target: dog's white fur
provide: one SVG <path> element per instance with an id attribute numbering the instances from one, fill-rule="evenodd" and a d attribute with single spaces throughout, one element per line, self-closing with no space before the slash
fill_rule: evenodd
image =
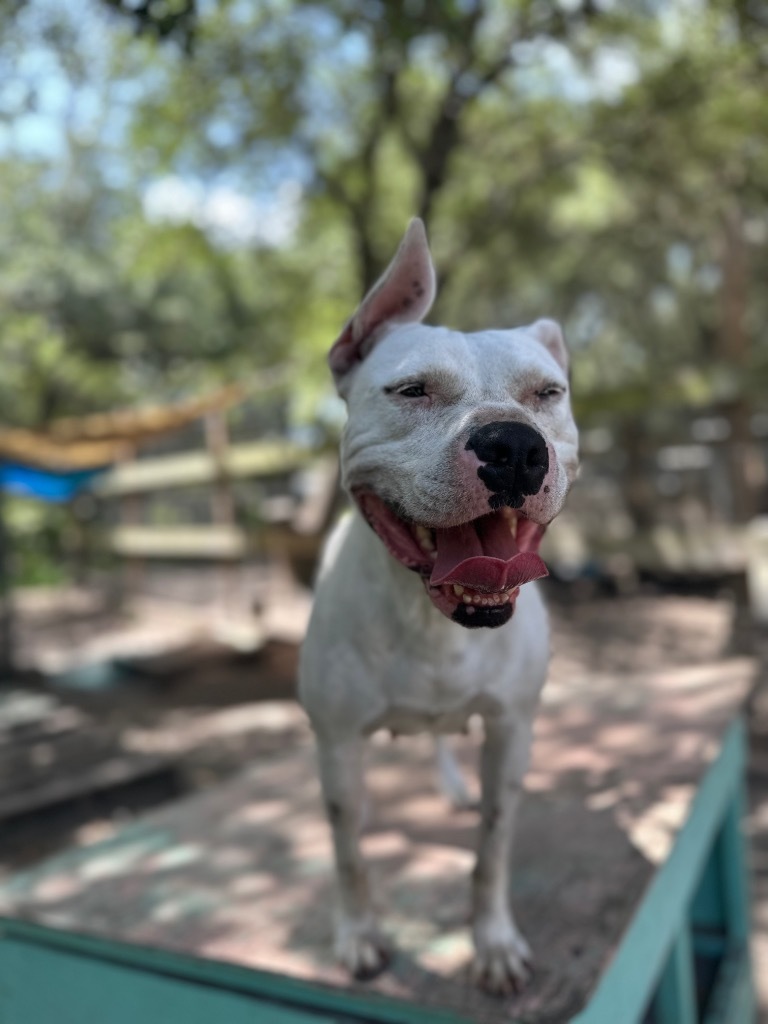
<path id="1" fill-rule="evenodd" d="M 534 583 L 523 585 L 511 620 L 499 629 L 463 629 L 432 604 L 421 578 L 394 558 L 357 510 L 340 524 L 327 545 L 300 667 L 300 693 L 317 738 L 322 785 L 333 834 L 340 894 L 335 952 L 356 976 L 372 976 L 386 964 L 386 949 L 372 912 L 366 869 L 358 847 L 363 791 L 362 755 L 365 737 L 381 727 L 397 733 L 461 731 L 471 714 L 482 715 L 485 731 L 481 768 L 482 797 L 477 862 L 473 875 L 474 979 L 488 989 L 501 994 L 517 988 L 526 978 L 529 949 L 515 922 L 508 903 L 508 869 L 515 819 L 529 757 L 532 722 L 549 661 L 546 611 Z M 545 438 L 550 457 L 544 488 L 525 499 L 522 512 L 537 523 L 548 524 L 560 510 L 577 468 L 577 436 L 567 393 L 567 358 L 560 330 L 552 321 L 540 321 L 528 328 L 467 334 L 420 324 L 434 299 L 434 273 L 422 223 L 413 221 L 390 268 L 362 303 L 331 352 L 330 362 L 350 412 L 341 447 L 344 486 L 372 490 L 409 520 L 433 528 L 454 526 L 489 512 L 489 492 L 477 476 L 477 460 L 465 451 L 468 431 L 491 422 L 510 421 L 531 425 Z M 426 378 L 439 397 L 418 410 L 391 390 L 398 382 Z M 543 385 L 561 389 L 554 402 L 536 399 Z"/>

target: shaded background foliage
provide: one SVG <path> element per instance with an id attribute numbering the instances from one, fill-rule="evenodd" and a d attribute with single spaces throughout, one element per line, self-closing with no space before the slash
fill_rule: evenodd
<path id="1" fill-rule="evenodd" d="M 45 0 L 4 4 L 0 93 L 0 331 L 0 401 L 8 424 L 38 426 L 57 416 L 182 396 L 208 385 L 289 363 L 279 424 L 338 416 L 330 397 L 323 354 L 364 289 L 378 276 L 413 213 L 427 219 L 442 288 L 434 317 L 464 329 L 520 323 L 546 313 L 562 319 L 574 353 L 574 389 L 580 423 L 626 480 L 631 512 L 640 525 L 653 520 L 657 494 L 638 483 L 656 446 L 691 442 L 691 419 L 716 416 L 728 441 L 729 499 L 705 513 L 743 521 L 766 508 L 764 431 L 768 377 L 765 276 L 768 228 L 768 3 L 709 0 L 623 5 L 587 0 L 391 0 L 258 0 L 91 0 L 75 8 Z"/>

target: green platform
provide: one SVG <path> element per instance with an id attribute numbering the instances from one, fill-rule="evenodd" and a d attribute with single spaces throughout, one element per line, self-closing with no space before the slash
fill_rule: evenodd
<path id="1" fill-rule="evenodd" d="M 585 1010 L 574 1019 L 574 1024 L 750 1024 L 756 1019 L 748 948 L 749 928 L 748 872 L 741 830 L 746 749 L 744 724 L 738 720 L 727 731 L 720 754 L 703 780 L 687 820 L 666 863 L 661 867 L 638 909 L 614 959 Z"/>

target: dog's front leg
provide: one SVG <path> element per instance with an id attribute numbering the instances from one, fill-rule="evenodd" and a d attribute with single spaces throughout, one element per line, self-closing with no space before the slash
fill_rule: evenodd
<path id="1" fill-rule="evenodd" d="M 531 723 L 529 719 L 505 719 L 485 721 L 486 732 L 481 761 L 482 798 L 477 860 L 473 875 L 473 934 L 475 949 L 472 973 L 475 982 L 492 993 L 502 995 L 518 991 L 529 977 L 530 948 L 517 928 L 509 904 L 510 859 L 517 813 L 522 793 L 522 783 L 528 765 L 531 739 Z"/>
<path id="2" fill-rule="evenodd" d="M 359 842 L 364 796 L 363 759 L 363 740 L 357 737 L 341 741 L 318 738 L 319 766 L 327 814 L 331 826 L 339 890 L 339 904 L 335 935 L 335 952 L 338 960 L 358 979 L 370 979 L 386 967 L 388 959 L 386 946 L 379 932 L 372 910 L 367 869 L 361 854 Z"/>

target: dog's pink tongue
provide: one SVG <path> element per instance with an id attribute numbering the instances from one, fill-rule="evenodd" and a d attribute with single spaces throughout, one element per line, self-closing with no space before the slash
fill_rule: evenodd
<path id="1" fill-rule="evenodd" d="M 470 589 L 491 593 L 512 589 L 547 575 L 548 571 L 542 559 L 533 551 L 520 552 L 507 521 L 500 513 L 461 526 L 435 530 L 437 555 L 430 580 L 431 585 L 457 584 Z"/>

